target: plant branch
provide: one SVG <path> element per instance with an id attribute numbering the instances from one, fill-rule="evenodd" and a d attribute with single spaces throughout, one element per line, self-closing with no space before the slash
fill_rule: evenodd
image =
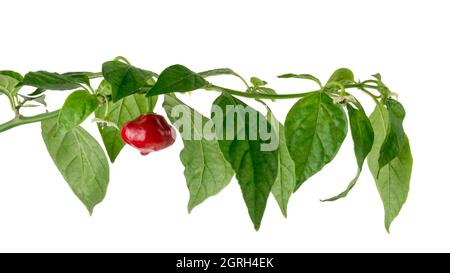
<path id="1" fill-rule="evenodd" d="M 5 123 L 1 124 L 0 125 L 0 132 L 3 132 L 12 128 L 22 125 L 30 123 L 38 122 L 56 117 L 57 116 L 58 116 L 60 109 L 55 111 L 39 114 L 34 116 L 26 117 L 21 116 L 17 118 L 15 118 Z"/>
<path id="2" fill-rule="evenodd" d="M 216 91 L 238 96 L 257 99 L 288 99 L 299 98 L 304 97 L 314 92 L 321 91 L 323 90 L 321 89 L 303 93 L 287 94 L 271 94 L 253 93 L 249 93 L 235 90 L 218 86 L 211 84 L 208 85 L 204 87 L 204 89 L 210 91 Z"/>

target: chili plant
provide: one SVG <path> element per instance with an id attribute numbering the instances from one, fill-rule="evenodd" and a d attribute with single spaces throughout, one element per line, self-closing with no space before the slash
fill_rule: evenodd
<path id="1" fill-rule="evenodd" d="M 184 147 L 180 153 L 190 197 L 188 205 L 189 211 L 227 186 L 235 175 L 242 191 L 243 197 L 255 229 L 259 229 L 269 195 L 274 195 L 283 215 L 287 217 L 287 208 L 290 197 L 310 178 L 333 160 L 345 138 L 349 127 L 354 144 L 356 163 L 356 174 L 342 193 L 321 201 L 333 201 L 345 197 L 356 184 L 366 158 L 384 206 L 385 216 L 385 228 L 389 231 L 390 224 L 398 214 L 407 197 L 413 161 L 408 138 L 403 128 L 405 110 L 394 94 L 383 82 L 380 74 L 375 74 L 372 79 L 357 82 L 351 70 L 344 68 L 337 69 L 324 84 L 317 78 L 309 74 L 284 74 L 277 77 L 314 81 L 318 89 L 309 92 L 282 94 L 267 86 L 267 82 L 253 76 L 249 82 L 231 69 L 221 68 L 197 73 L 179 64 L 168 67 L 159 74 L 133 66 L 124 57 L 118 57 L 102 64 L 102 72 L 80 72 L 56 73 L 44 71 L 28 72 L 25 76 L 13 71 L 0 71 L 0 92 L 8 99 L 14 118 L 0 125 L 0 133 L 23 124 L 41 122 L 42 137 L 53 161 L 75 194 L 92 214 L 94 207 L 104 199 L 109 181 L 109 161 L 113 163 L 126 143 L 136 148 L 144 155 L 169 147 L 175 141 L 176 133 L 172 126 L 167 123 L 164 117 L 153 112 L 159 97 L 164 99 L 162 105 L 169 119 L 182 135 Z M 177 98 L 177 94 L 201 89 L 219 94 L 213 104 L 211 117 L 204 116 Z M 72 91 L 59 110 L 28 116 L 21 115 L 21 110 L 26 107 L 46 107 L 47 90 Z M 278 122 L 265 100 L 279 101 L 286 99 L 298 100 L 288 112 L 284 125 Z M 107 156 L 98 141 L 79 125 L 94 113 Z M 242 91 L 216 85 L 209 79 L 223 74 L 242 80 Z M 369 117 L 360 102 L 349 91 L 359 91 L 369 96 L 376 105 Z M 261 147 L 269 142 L 260 131 L 263 126 L 276 135 L 276 145 L 269 150 Z M 265 113 L 259 112 L 239 99 L 240 97 L 253 99 L 265 106 Z M 185 115 L 197 117 L 179 125 L 174 111 L 181 106 Z M 197 132 L 207 126 L 214 135 L 207 137 Z M 20 91 L 23 86 L 35 87 L 34 92 L 26 94 Z M 92 88 L 91 81 L 98 78 L 103 79 L 96 89 Z M 250 124 L 252 114 L 257 116 L 257 123 Z M 238 121 L 244 121 L 244 128 L 237 128 Z M 226 110 L 233 107 L 231 114 Z M 195 137 L 184 137 L 191 134 Z"/>

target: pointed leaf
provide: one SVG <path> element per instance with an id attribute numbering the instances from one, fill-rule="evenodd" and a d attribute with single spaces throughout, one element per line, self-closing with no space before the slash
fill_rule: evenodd
<path id="1" fill-rule="evenodd" d="M 60 111 L 58 117 L 58 133 L 62 133 L 66 132 L 79 125 L 90 115 L 96 110 L 99 105 L 99 102 L 96 95 L 91 94 L 85 90 L 79 90 L 70 94 L 65 101 L 63 106 Z"/>
<path id="2" fill-rule="evenodd" d="M 21 83 L 21 85 L 33 86 L 37 88 L 48 90 L 72 90 L 81 87 L 80 83 L 84 82 L 78 77 L 73 77 L 70 75 L 66 75 L 44 71 L 38 71 L 36 72 L 30 72 L 26 74 Z"/>
<path id="3" fill-rule="evenodd" d="M 405 134 L 403 127 L 403 121 L 405 117 L 405 111 L 401 103 L 393 99 L 388 98 L 385 103 L 387 108 L 388 114 L 388 128 L 386 138 L 385 138 L 380 150 L 379 163 L 381 169 L 384 166 L 396 157 L 400 152 L 402 148 Z"/>
<path id="4" fill-rule="evenodd" d="M 49 152 L 55 164 L 75 194 L 83 203 L 91 214 L 96 204 L 100 203 L 105 197 L 109 179 L 109 166 L 105 154 L 96 140 L 81 127 L 76 127 L 64 134 L 56 134 L 57 126 L 56 118 L 44 121 L 42 121 L 42 136 Z"/>
<path id="5" fill-rule="evenodd" d="M 369 168 L 374 178 L 381 198 L 384 206 L 385 216 L 385 227 L 388 232 L 392 221 L 396 218 L 407 198 L 409 190 L 409 185 L 412 169 L 413 160 L 407 136 L 405 134 L 402 148 L 397 156 L 383 167 L 380 168 L 378 159 L 381 147 L 388 132 L 389 118 L 389 114 L 388 110 L 378 104 L 370 118 L 375 134 L 374 144 L 372 150 L 368 156 L 368 162 Z"/>
<path id="6" fill-rule="evenodd" d="M 299 100 L 292 108 L 287 115 L 285 124 L 286 142 L 292 158 L 295 163 L 296 177 L 297 179 L 296 190 L 310 177 L 319 171 L 334 158 L 346 136 L 347 130 L 347 120 L 341 105 L 333 104 L 333 100 L 326 94 L 322 92 L 315 92 Z"/>
<path id="7" fill-rule="evenodd" d="M 354 144 L 354 151 L 357 162 L 357 173 L 355 177 L 351 180 L 346 190 L 339 194 L 331 198 L 322 201 L 334 201 L 344 197 L 349 193 L 356 183 L 360 175 L 364 161 L 370 151 L 371 151 L 374 139 L 374 133 L 369 119 L 366 115 L 362 107 L 358 108 L 354 108 L 349 104 L 347 104 L 347 107 L 352 137 Z"/>
<path id="8" fill-rule="evenodd" d="M 209 77 L 223 75 L 229 75 L 238 76 L 238 74 L 232 70 L 228 68 L 218 68 L 220 69 L 215 69 L 201 72 L 197 73 L 200 77 L 204 78 Z"/>
<path id="9" fill-rule="evenodd" d="M 278 123 L 278 126 L 273 126 L 272 128 L 278 127 L 278 137 L 279 141 L 278 158 L 278 174 L 271 191 L 275 198 L 284 216 L 287 217 L 287 212 L 288 202 L 295 188 L 296 183 L 295 170 L 295 164 L 290 155 L 286 143 L 284 130 L 285 130 L 283 125 L 277 121 L 271 112 L 269 112 L 268 119 L 272 122 Z"/>
<path id="10" fill-rule="evenodd" d="M 165 69 L 161 74 L 153 87 L 148 91 L 147 95 L 150 96 L 161 94 L 176 92 L 186 92 L 195 90 L 204 87 L 207 83 L 207 81 L 197 74 L 189 69 L 181 65 L 174 65 Z"/>
<path id="11" fill-rule="evenodd" d="M 216 130 L 219 138 L 219 143 L 221 150 L 225 157 L 231 164 L 238 180 L 246 204 L 255 229 L 259 229 L 269 195 L 278 173 L 278 149 L 266 151 L 262 145 L 268 142 L 262 139 L 260 132 L 260 124 L 264 124 L 270 131 L 271 126 L 263 115 L 258 112 L 241 101 L 227 94 L 223 94 L 215 100 L 214 105 L 218 106 L 224 114 L 222 118 L 213 117 L 216 128 L 221 127 L 226 129 L 224 131 Z M 234 111 L 227 111 L 227 106 L 238 106 L 231 109 Z M 253 122 L 245 122 L 245 126 L 240 126 L 244 121 L 253 119 Z M 232 139 L 226 138 L 227 133 L 232 136 Z M 233 127 L 227 123 L 234 121 Z M 254 133 L 254 140 L 249 136 Z"/>
<path id="12" fill-rule="evenodd" d="M 113 102 L 116 102 L 121 99 L 134 93 L 148 84 L 147 82 L 152 76 L 151 72 L 147 71 L 119 61 L 109 61 L 102 64 L 102 73 L 106 81 L 110 84 L 112 89 L 112 93 L 111 93 Z"/>
<path id="13" fill-rule="evenodd" d="M 287 73 L 289 74 L 284 74 L 277 77 L 280 78 L 294 78 L 305 79 L 310 80 L 316 82 L 321 88 L 322 86 L 322 85 L 319 79 L 312 75 L 308 74 L 299 74 Z"/>
<path id="14" fill-rule="evenodd" d="M 175 111 L 178 113 L 183 113 L 181 119 L 189 119 L 189 127 L 185 128 L 185 122 L 182 128 L 176 128 L 182 130 L 181 135 L 187 137 L 183 138 L 184 147 L 180 154 L 180 158 L 185 168 L 184 173 L 190 194 L 188 207 L 189 213 L 196 206 L 203 202 L 208 198 L 217 194 L 228 185 L 234 174 L 230 164 L 226 160 L 221 152 L 217 139 L 207 139 L 202 135 L 203 129 L 207 123 L 211 124 L 211 120 L 205 117 L 173 96 L 165 95 L 163 106 L 170 120 L 175 126 L 178 118 L 172 115 Z"/>

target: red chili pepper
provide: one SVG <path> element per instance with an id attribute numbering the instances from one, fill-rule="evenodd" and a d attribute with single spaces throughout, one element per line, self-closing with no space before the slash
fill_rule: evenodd
<path id="1" fill-rule="evenodd" d="M 134 147 L 140 151 L 142 155 L 146 155 L 151 152 L 160 150 L 168 147 L 175 142 L 176 134 L 175 129 L 169 124 L 167 122 L 163 116 L 156 114 L 145 114 L 147 115 L 142 115 L 124 125 L 121 131 L 121 137 L 126 143 Z"/>

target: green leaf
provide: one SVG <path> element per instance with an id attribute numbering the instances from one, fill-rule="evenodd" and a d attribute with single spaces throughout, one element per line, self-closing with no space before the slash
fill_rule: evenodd
<path id="1" fill-rule="evenodd" d="M 57 126 L 56 118 L 48 120 L 42 121 L 41 125 L 43 138 L 50 155 L 58 169 L 61 173 L 77 197 L 81 200 L 88 210 L 91 215 L 94 207 L 104 199 L 107 189 L 109 178 L 109 167 L 106 156 L 97 141 L 81 127 L 76 127 L 64 134 L 56 134 Z"/>
<path id="2" fill-rule="evenodd" d="M 173 96 L 165 95 L 163 106 L 171 122 L 176 125 L 178 118 L 173 116 L 174 110 L 178 113 L 182 113 L 182 119 L 189 119 L 189 127 L 185 127 L 185 123 L 181 126 L 175 126 L 180 130 L 180 134 L 188 136 L 183 139 L 184 147 L 180 154 L 180 158 L 185 168 L 184 173 L 190 194 L 188 207 L 188 211 L 191 212 L 193 208 L 203 202 L 208 198 L 217 194 L 229 184 L 234 173 L 231 166 L 222 154 L 217 139 L 207 139 L 202 135 L 203 129 L 207 124 L 211 124 L 211 120 L 205 117 Z M 195 138 L 196 135 L 200 137 Z"/>
<path id="3" fill-rule="evenodd" d="M 46 90 L 41 88 L 37 88 L 36 90 L 31 93 L 28 94 L 28 96 L 38 96 L 45 92 Z"/>
<path id="4" fill-rule="evenodd" d="M 36 102 L 44 106 L 47 106 L 45 99 L 45 94 L 40 95 L 36 97 L 32 97 L 25 95 L 17 94 L 23 99 L 22 103 L 27 103 L 25 102 L 31 101 Z M 25 106 L 24 104 L 22 107 Z"/>
<path id="5" fill-rule="evenodd" d="M 292 107 L 287 116 L 285 124 L 286 136 L 286 142 L 292 158 L 294 160 L 297 180 L 296 190 L 310 177 L 319 171 L 335 157 L 347 133 L 347 122 L 345 114 L 341 106 L 333 103 L 333 100 L 326 94 L 322 92 L 315 92 L 300 100 Z"/>
<path id="6" fill-rule="evenodd" d="M 108 107 L 109 111 L 105 115 L 106 105 L 100 106 L 95 113 L 96 118 L 112 122 L 120 128 L 127 122 L 136 118 L 140 115 L 153 112 L 154 107 L 158 98 L 157 96 L 147 97 L 143 94 L 134 94 L 114 102 L 108 101 Z M 119 130 L 113 127 L 103 127 L 99 124 L 98 128 L 110 160 L 113 164 L 125 144 L 121 137 Z M 107 95 L 111 93 L 111 88 L 108 82 L 102 81 L 97 91 L 99 93 Z"/>
<path id="7" fill-rule="evenodd" d="M 278 150 L 278 174 L 271 191 L 275 198 L 284 216 L 287 217 L 287 212 L 288 202 L 295 188 L 296 183 L 295 170 L 295 164 L 290 155 L 286 143 L 285 137 L 284 126 L 277 121 L 271 112 L 269 112 L 268 119 L 273 123 L 277 123 L 278 125 L 271 128 L 278 128 L 279 149 Z"/>
<path id="8" fill-rule="evenodd" d="M 112 99 L 114 103 L 121 99 L 134 93 L 148 84 L 147 81 L 152 78 L 152 73 L 148 71 L 140 69 L 131 65 L 118 61 L 109 61 L 102 64 L 102 73 L 106 81 L 111 85 L 112 89 Z"/>
<path id="9" fill-rule="evenodd" d="M 79 90 L 70 94 L 65 101 L 58 116 L 58 133 L 62 133 L 66 132 L 79 125 L 91 114 L 96 110 L 99 105 L 98 97 L 94 95 L 85 90 Z"/>
<path id="10" fill-rule="evenodd" d="M 228 68 L 218 68 L 220 69 L 215 69 L 201 72 L 197 73 L 200 77 L 205 78 L 214 76 L 225 75 L 229 75 L 238 76 L 240 77 L 237 73 L 232 70 Z"/>
<path id="11" fill-rule="evenodd" d="M 261 94 L 276 95 L 277 93 L 274 89 L 266 87 L 260 86 L 262 87 L 256 87 L 255 90 L 256 92 Z M 273 101 L 275 101 L 275 99 L 270 99 Z"/>
<path id="12" fill-rule="evenodd" d="M 15 79 L 17 82 L 21 82 L 23 80 L 23 76 L 19 73 L 14 71 L 8 70 L 2 70 L 1 72 L 0 70 L 0 75 L 8 76 Z"/>
<path id="13" fill-rule="evenodd" d="M 339 68 L 332 74 L 327 83 L 327 84 L 333 82 L 338 82 L 344 84 L 348 83 L 352 83 L 355 81 L 353 72 L 350 69 L 346 68 Z"/>
<path id="14" fill-rule="evenodd" d="M 269 140 L 263 140 L 260 131 L 260 125 L 265 124 L 269 131 L 271 127 L 264 116 L 241 101 L 228 94 L 223 94 L 215 100 L 214 105 L 219 107 L 224 114 L 220 120 L 215 114 L 212 118 L 215 124 L 216 132 L 219 138 L 219 145 L 224 156 L 231 164 L 238 180 L 246 204 L 255 229 L 259 229 L 269 195 L 278 173 L 278 149 L 267 151 L 261 146 L 268 143 Z M 245 126 L 237 126 L 243 122 L 250 119 L 254 117 L 253 123 L 245 122 Z M 227 106 L 236 106 L 233 111 L 226 111 Z M 227 126 L 227 122 L 234 121 L 234 126 Z M 226 138 L 227 134 L 232 136 L 232 139 Z M 216 128 L 225 128 L 225 132 Z M 254 139 L 250 138 L 250 134 L 254 134 Z"/>
<path id="15" fill-rule="evenodd" d="M 357 173 L 355 177 L 351 180 L 346 190 L 339 194 L 331 198 L 322 201 L 334 201 L 347 196 L 347 195 L 356 183 L 360 175 L 363 165 L 365 159 L 369 153 L 371 151 L 374 139 L 374 134 L 372 126 L 370 121 L 362 107 L 357 108 L 353 108 L 350 104 L 347 104 L 347 109 L 348 113 L 351 132 L 354 144 L 354 151 L 357 162 Z"/>
<path id="16" fill-rule="evenodd" d="M 30 72 L 26 74 L 21 83 L 23 85 L 33 86 L 37 88 L 49 90 L 72 90 L 81 87 L 80 83 L 84 83 L 80 77 L 55 73 L 44 71 L 38 71 L 36 72 Z"/>
<path id="17" fill-rule="evenodd" d="M 178 64 L 169 67 L 164 70 L 161 74 L 153 87 L 148 91 L 147 95 L 150 96 L 175 92 L 187 92 L 195 90 L 203 87 L 208 83 L 203 78 L 194 72 L 183 66 Z"/>
<path id="18" fill-rule="evenodd" d="M 280 78 L 294 78 L 305 79 L 310 80 L 316 82 L 321 88 L 322 86 L 322 85 L 319 79 L 312 75 L 308 74 L 299 74 L 287 73 L 289 74 L 284 74 L 277 77 Z"/>
<path id="19" fill-rule="evenodd" d="M 404 137 L 405 135 L 403 127 L 403 121 L 405 117 L 405 111 L 401 103 L 393 99 L 389 98 L 384 102 L 387 108 L 388 114 L 388 128 L 386 138 L 385 138 L 380 150 L 379 163 L 381 169 L 384 166 L 396 157 L 400 152 L 403 146 Z"/>
<path id="20" fill-rule="evenodd" d="M 372 75 L 375 79 L 381 82 L 382 81 L 382 77 L 380 73 L 375 73 L 377 74 Z"/>
<path id="21" fill-rule="evenodd" d="M 20 87 L 17 87 L 17 84 L 21 82 L 13 75 L 15 74 L 7 73 L 2 74 L 0 71 L 0 94 L 4 93 L 8 96 L 12 96 L 15 95 L 19 91 Z"/>
<path id="22" fill-rule="evenodd" d="M 374 178 L 381 198 L 384 206 L 385 216 L 385 227 L 388 232 L 392 222 L 398 215 L 407 198 L 408 194 L 413 162 L 408 139 L 406 135 L 404 137 L 403 145 L 398 155 L 381 169 L 378 161 L 379 155 L 382 144 L 388 132 L 389 120 L 389 111 L 378 104 L 370 118 L 375 134 L 374 144 L 372 150 L 368 156 L 368 162 L 369 168 Z"/>
<path id="23" fill-rule="evenodd" d="M 89 72 L 69 72 L 61 74 L 70 78 L 74 81 L 80 83 L 87 84 L 85 85 L 90 85 L 90 76 L 91 76 L 95 73 Z"/>
<path id="24" fill-rule="evenodd" d="M 251 84 L 255 87 L 258 87 L 263 86 L 267 84 L 267 82 L 256 77 L 251 77 L 250 80 Z"/>

